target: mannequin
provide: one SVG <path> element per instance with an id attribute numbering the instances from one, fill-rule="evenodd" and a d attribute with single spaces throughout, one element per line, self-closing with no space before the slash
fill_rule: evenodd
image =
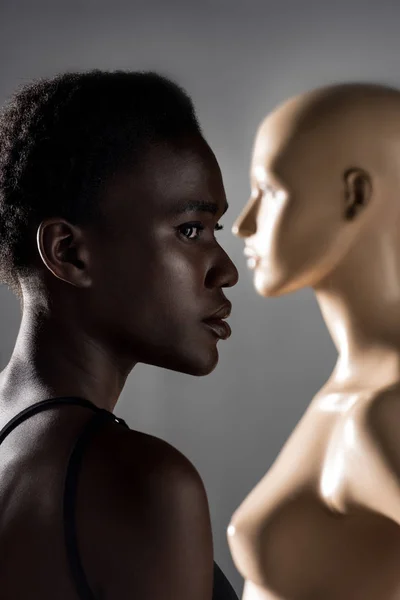
<path id="1" fill-rule="evenodd" d="M 277 296 L 312 286 L 329 332 L 338 350 L 338 360 L 328 381 L 317 393 L 268 472 L 233 514 L 228 530 L 228 541 L 234 562 L 245 580 L 242 600 L 400 600 L 400 90 L 369 84 L 344 84 L 315 90 L 288 100 L 267 116 L 257 131 L 251 167 L 251 198 L 233 226 L 233 233 L 244 239 L 249 268 L 254 271 L 254 288 L 264 297 Z"/>

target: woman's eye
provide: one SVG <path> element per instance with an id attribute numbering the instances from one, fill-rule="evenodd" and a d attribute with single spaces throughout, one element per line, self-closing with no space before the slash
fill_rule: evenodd
<path id="1" fill-rule="evenodd" d="M 198 223 L 188 223 L 178 227 L 179 232 L 188 240 L 196 240 L 200 238 L 201 233 L 205 228 L 204 224 Z M 215 225 L 214 230 L 218 231 L 223 229 L 223 225 L 218 224 Z"/>
<path id="2" fill-rule="evenodd" d="M 200 234 L 200 232 L 205 228 L 200 224 L 185 224 L 180 227 L 179 230 L 182 235 L 188 239 L 193 240 L 198 238 Z"/>

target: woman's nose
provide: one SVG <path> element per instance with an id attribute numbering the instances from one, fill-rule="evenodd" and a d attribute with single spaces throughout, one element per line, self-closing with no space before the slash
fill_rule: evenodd
<path id="1" fill-rule="evenodd" d="M 222 286 L 223 287 L 232 287 L 236 285 L 238 283 L 239 275 L 238 271 L 235 265 L 229 255 L 226 255 L 227 259 L 227 263 L 225 281 Z"/>
<path id="2" fill-rule="evenodd" d="M 217 287 L 219 288 L 232 287 L 237 284 L 239 277 L 238 271 L 235 265 L 229 256 L 223 248 L 219 247 L 218 259 L 208 271 L 206 275 L 205 283 L 206 287 Z"/>

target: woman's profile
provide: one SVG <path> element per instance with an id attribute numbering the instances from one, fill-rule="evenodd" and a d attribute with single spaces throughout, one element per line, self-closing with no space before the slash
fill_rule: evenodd
<path id="1" fill-rule="evenodd" d="M 219 166 L 200 129 L 191 100 L 179 86 L 155 73 L 93 71 L 85 73 L 69 73 L 31 83 L 17 92 L 3 110 L 0 122 L 0 280 L 15 292 L 22 306 L 21 326 L 10 361 L 0 375 L 0 577 L 3 599 L 74 600 L 78 599 L 209 600 L 213 593 L 213 548 L 208 503 L 201 478 L 192 463 L 166 441 L 132 430 L 112 413 L 129 373 L 137 363 L 145 363 L 199 376 L 211 373 L 218 361 L 217 342 L 231 335 L 226 320 L 232 308 L 223 291 L 237 282 L 237 270 L 214 236 L 227 204 Z M 215 566 L 214 599 L 237 598 L 221 571 Z"/>

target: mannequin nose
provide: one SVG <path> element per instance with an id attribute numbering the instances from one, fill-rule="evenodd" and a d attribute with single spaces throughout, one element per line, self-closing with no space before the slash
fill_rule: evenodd
<path id="1" fill-rule="evenodd" d="M 246 238 L 251 236 L 255 234 L 257 230 L 257 199 L 251 198 L 242 212 L 238 217 L 234 223 L 232 227 L 232 233 L 236 236 L 242 238 Z"/>

